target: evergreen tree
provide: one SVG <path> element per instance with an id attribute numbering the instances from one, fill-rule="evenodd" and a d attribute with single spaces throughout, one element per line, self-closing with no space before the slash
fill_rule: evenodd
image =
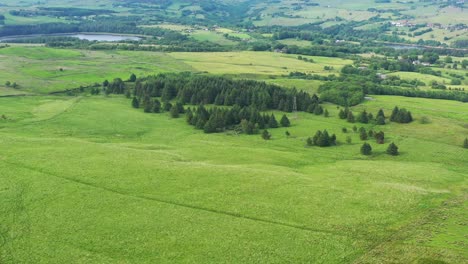
<path id="1" fill-rule="evenodd" d="M 287 137 L 291 137 L 289 136 L 291 135 L 289 131 L 286 131 L 285 134 Z"/>
<path id="2" fill-rule="evenodd" d="M 371 145 L 367 143 L 364 143 L 361 147 L 360 151 L 362 155 L 371 155 L 372 149 Z"/>
<path id="3" fill-rule="evenodd" d="M 347 121 L 351 123 L 354 123 L 355 121 L 354 115 L 353 115 L 352 111 L 349 111 L 347 117 Z"/>
<path id="4" fill-rule="evenodd" d="M 171 111 L 171 110 L 173 106 L 170 102 L 166 101 L 166 103 L 165 101 L 163 107 L 164 111 L 168 112 L 166 111 Z"/>
<path id="5" fill-rule="evenodd" d="M 281 119 L 280 122 L 281 126 L 284 127 L 288 127 L 290 126 L 290 122 L 287 116 L 284 114 Z"/>
<path id="6" fill-rule="evenodd" d="M 390 117 L 390 121 L 394 122 L 396 119 L 399 112 L 399 108 L 396 106 L 395 106 Z"/>
<path id="7" fill-rule="evenodd" d="M 132 102 L 132 107 L 135 108 L 139 108 L 139 100 L 135 97 L 133 97 Z"/>
<path id="8" fill-rule="evenodd" d="M 352 129 L 353 129 L 353 132 L 357 132 L 357 126 L 355 124 Z"/>
<path id="9" fill-rule="evenodd" d="M 364 110 L 365 111 L 361 112 L 358 118 L 358 120 L 360 123 L 364 123 L 367 124 L 368 122 L 368 116 L 366 111 Z"/>
<path id="10" fill-rule="evenodd" d="M 317 143 L 317 144 L 319 147 L 323 147 L 330 146 L 330 137 L 327 131 L 328 130 L 324 130 L 320 137 L 318 138 Z"/>
<path id="11" fill-rule="evenodd" d="M 347 136 L 346 141 L 349 145 L 350 144 L 352 143 L 352 139 L 351 136 Z"/>
<path id="12" fill-rule="evenodd" d="M 369 122 L 373 120 L 374 118 L 373 114 L 372 113 L 368 113 L 368 120 Z"/>
<path id="13" fill-rule="evenodd" d="M 269 140 L 271 138 L 271 134 L 266 130 L 263 130 L 262 134 L 262 138 L 265 140 Z"/>
<path id="14" fill-rule="evenodd" d="M 385 136 L 383 131 L 382 131 L 375 133 L 374 136 L 376 140 L 377 143 L 379 144 L 383 144 L 385 139 Z"/>
<path id="15" fill-rule="evenodd" d="M 275 114 L 272 114 L 269 119 L 268 127 L 271 128 L 278 128 L 278 123 L 274 115 Z"/>
<path id="16" fill-rule="evenodd" d="M 308 146 L 313 146 L 314 145 L 313 140 L 311 137 L 308 137 L 306 142 Z"/>
<path id="17" fill-rule="evenodd" d="M 177 106 L 175 105 L 171 107 L 170 110 L 170 116 L 173 118 L 178 118 L 179 116 L 179 110 Z"/>
<path id="18" fill-rule="evenodd" d="M 382 116 L 378 116 L 376 120 L 376 124 L 379 125 L 385 125 L 385 118 Z"/>
<path id="19" fill-rule="evenodd" d="M 468 149 L 468 138 L 465 138 L 463 145 L 464 148 L 467 149 Z"/>
<path id="20" fill-rule="evenodd" d="M 345 133 L 349 132 L 348 131 L 347 128 L 343 127 L 345 128 L 342 128 L 342 132 Z"/>
<path id="21" fill-rule="evenodd" d="M 372 129 L 368 131 L 368 134 L 369 138 L 373 138 L 374 136 L 374 132 Z"/>
<path id="22" fill-rule="evenodd" d="M 322 107 L 323 106 L 317 105 L 314 110 L 314 114 L 317 115 L 319 115 L 323 114 L 324 111 Z"/>
<path id="23" fill-rule="evenodd" d="M 385 115 L 383 110 L 381 109 L 380 109 L 377 114 L 377 118 L 380 117 L 382 117 L 385 121 Z"/>
<path id="24" fill-rule="evenodd" d="M 132 73 L 129 79 L 129 82 L 135 82 L 137 78 L 135 74 Z"/>
<path id="25" fill-rule="evenodd" d="M 108 87 L 109 83 L 109 81 L 107 80 L 105 80 L 102 85 L 104 87 Z"/>
<path id="26" fill-rule="evenodd" d="M 157 99 L 155 99 L 153 103 L 153 108 L 152 112 L 155 113 L 160 113 L 161 111 L 161 104 L 159 100 Z"/>
<path id="27" fill-rule="evenodd" d="M 192 124 L 192 121 L 194 117 L 192 110 L 189 107 L 186 112 L 186 120 L 188 124 Z"/>
<path id="28" fill-rule="evenodd" d="M 152 102 L 150 97 L 147 95 L 145 95 L 143 102 L 144 112 L 147 113 L 151 113 L 153 109 L 153 102 Z"/>
<path id="29" fill-rule="evenodd" d="M 336 145 L 336 142 L 337 138 L 335 134 L 332 134 L 330 137 L 330 145 Z"/>
<path id="30" fill-rule="evenodd" d="M 362 140 L 366 140 L 368 139 L 368 135 L 366 131 L 362 126 L 359 131 L 360 133 L 360 139 Z"/>
<path id="31" fill-rule="evenodd" d="M 389 155 L 395 156 L 399 155 L 398 147 L 392 142 L 388 147 L 386 151 Z"/>
<path id="32" fill-rule="evenodd" d="M 344 110 L 342 109 L 340 109 L 339 114 L 339 118 L 342 119 L 346 119 L 347 117 L 347 116 Z"/>
<path id="33" fill-rule="evenodd" d="M 326 108 L 324 111 L 324 117 L 329 117 L 329 112 Z"/>

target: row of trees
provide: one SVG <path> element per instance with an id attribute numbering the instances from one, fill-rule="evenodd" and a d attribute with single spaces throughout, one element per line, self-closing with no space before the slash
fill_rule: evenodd
<path id="1" fill-rule="evenodd" d="M 390 155 L 395 156 L 399 155 L 399 149 L 397 145 L 396 144 L 392 142 L 387 148 L 386 153 Z M 361 147 L 360 151 L 362 155 L 367 155 L 367 156 L 372 154 L 372 148 L 370 144 L 368 143 L 364 143 Z"/>

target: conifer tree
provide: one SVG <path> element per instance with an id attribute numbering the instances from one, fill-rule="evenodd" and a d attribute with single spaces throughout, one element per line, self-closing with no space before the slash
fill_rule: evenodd
<path id="1" fill-rule="evenodd" d="M 265 140 L 269 140 L 271 138 L 271 134 L 266 130 L 263 130 L 262 134 L 262 138 Z"/>
<path id="2" fill-rule="evenodd" d="M 468 149 L 468 138 L 465 138 L 463 145 L 464 148 L 467 149 Z"/>
<path id="3" fill-rule="evenodd" d="M 177 106 L 175 105 L 171 107 L 170 110 L 170 116 L 173 118 L 178 118 L 179 116 L 179 110 Z"/>
<path id="4" fill-rule="evenodd" d="M 357 130 L 358 130 L 356 125 L 354 125 L 352 129 L 354 131 L 352 132 L 357 132 Z"/>
<path id="5" fill-rule="evenodd" d="M 160 113 L 161 111 L 161 104 L 159 100 L 157 99 L 155 99 L 153 103 L 153 108 L 152 112 L 155 113 Z"/>
<path id="6" fill-rule="evenodd" d="M 366 140 L 368 139 L 368 135 L 366 131 L 362 126 L 360 129 L 360 139 L 362 140 Z"/>
<path id="7" fill-rule="evenodd" d="M 399 112 L 399 108 L 396 106 L 395 106 L 390 117 L 390 121 L 394 122 L 396 119 Z"/>
<path id="8" fill-rule="evenodd" d="M 342 130 L 343 133 L 347 133 L 348 132 L 347 128 L 343 127 Z"/>
<path id="9" fill-rule="evenodd" d="M 164 111 L 168 112 L 166 111 L 170 111 L 173 106 L 170 102 L 166 101 L 166 103 L 165 101 L 163 107 Z"/>
<path id="10" fill-rule="evenodd" d="M 137 78 L 135 74 L 132 73 L 129 79 L 129 82 L 135 82 Z"/>
<path id="11" fill-rule="evenodd" d="M 135 108 L 139 108 L 139 100 L 135 97 L 133 97 L 132 102 L 132 107 Z"/>
<path id="12" fill-rule="evenodd" d="M 360 123 L 364 123 L 367 124 L 368 122 L 368 116 L 366 111 L 364 110 L 365 111 L 361 112 L 358 118 L 358 120 Z"/>
<path id="13" fill-rule="evenodd" d="M 381 109 L 380 109 L 377 114 L 377 119 L 379 117 L 383 117 L 383 119 L 385 119 L 385 115 L 383 110 Z"/>
<path id="14" fill-rule="evenodd" d="M 324 111 L 322 107 L 323 106 L 317 105 L 314 110 L 314 114 L 317 115 L 319 115 L 323 114 Z"/>
<path id="15" fill-rule="evenodd" d="M 341 108 L 338 115 L 340 119 L 346 119 L 347 117 L 347 116 L 344 110 L 342 109 Z"/>
<path id="16" fill-rule="evenodd" d="M 384 132 L 382 131 L 375 133 L 374 136 L 376 140 L 377 143 L 379 144 L 383 144 L 385 139 Z"/>
<path id="17" fill-rule="evenodd" d="M 290 125 L 290 121 L 286 115 L 284 114 L 281 119 L 280 122 L 281 126 L 284 127 L 289 127 Z"/>
<path id="18" fill-rule="evenodd" d="M 398 147 L 392 142 L 388 147 L 386 152 L 390 155 L 395 156 L 399 155 Z"/>
<path id="19" fill-rule="evenodd" d="M 311 137 L 308 137 L 306 142 L 308 146 L 313 146 L 314 145 L 313 140 Z"/>
<path id="20" fill-rule="evenodd" d="M 350 144 L 352 143 L 352 139 L 351 136 L 347 136 L 346 141 L 349 145 Z"/>
<path id="21" fill-rule="evenodd" d="M 324 111 L 324 117 L 329 117 L 329 112 L 326 108 Z"/>
<path id="22" fill-rule="evenodd" d="M 153 105 L 151 99 L 148 95 L 145 95 L 143 102 L 144 112 L 147 113 L 151 113 L 153 109 Z"/>
<path id="23" fill-rule="evenodd" d="M 274 115 L 275 114 L 272 114 L 269 119 L 269 123 L 268 124 L 269 128 L 278 128 L 278 123 Z"/>
<path id="24" fill-rule="evenodd" d="M 378 116 L 376 120 L 376 124 L 379 125 L 385 125 L 385 118 L 382 116 Z"/>
<path id="25" fill-rule="evenodd" d="M 353 115 L 352 111 L 349 111 L 347 117 L 347 121 L 351 123 L 354 123 L 355 121 L 354 115 Z"/>
<path id="26" fill-rule="evenodd" d="M 361 147 L 360 151 L 362 155 L 371 155 L 372 149 L 371 145 L 367 143 L 364 143 Z"/>
<path id="27" fill-rule="evenodd" d="M 186 120 L 188 124 L 192 124 L 192 120 L 194 117 L 192 110 L 189 107 L 186 112 Z"/>

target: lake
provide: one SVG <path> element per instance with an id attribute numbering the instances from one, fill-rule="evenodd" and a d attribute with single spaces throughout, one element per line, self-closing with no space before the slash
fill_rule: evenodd
<path id="1" fill-rule="evenodd" d="M 56 36 L 61 36 L 72 37 L 77 38 L 83 40 L 96 41 L 105 42 L 109 42 L 128 41 L 126 40 L 134 41 L 138 41 L 142 39 L 141 37 L 113 34 L 97 34 L 77 33 L 72 33 L 68 34 L 53 34 L 31 35 L 11 36 L 5 37 L 1 37 L 0 42 L 6 42 L 14 40 L 33 38 L 37 37 Z"/>

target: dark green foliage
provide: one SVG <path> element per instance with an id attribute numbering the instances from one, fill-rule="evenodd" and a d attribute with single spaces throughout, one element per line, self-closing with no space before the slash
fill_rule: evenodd
<path id="1" fill-rule="evenodd" d="M 358 118 L 358 122 L 367 124 L 369 122 L 368 117 L 368 115 L 366 111 L 364 110 L 365 111 L 361 112 Z"/>
<path id="2" fill-rule="evenodd" d="M 352 143 L 352 139 L 351 136 L 347 136 L 346 141 L 349 145 L 350 144 Z"/>
<path id="3" fill-rule="evenodd" d="M 322 107 L 323 106 L 317 105 L 314 110 L 314 114 L 317 115 L 319 115 L 323 114 L 324 111 Z"/>
<path id="4" fill-rule="evenodd" d="M 336 136 L 334 133 L 331 137 L 329 134 L 326 129 L 323 132 L 319 130 L 316 133 L 311 140 L 311 143 L 314 145 L 321 147 L 326 147 L 334 145 L 336 145 Z M 308 144 L 309 146 L 309 142 L 308 140 Z"/>
<path id="5" fill-rule="evenodd" d="M 275 114 L 272 114 L 269 119 L 268 126 L 270 128 L 278 128 L 278 123 L 274 115 Z"/>
<path id="6" fill-rule="evenodd" d="M 135 97 L 133 97 L 132 102 L 132 107 L 135 108 L 139 108 L 139 100 Z"/>
<path id="7" fill-rule="evenodd" d="M 153 107 L 152 112 L 155 113 L 160 113 L 161 111 L 161 104 L 159 100 L 157 99 L 156 98 L 153 102 Z"/>
<path id="8" fill-rule="evenodd" d="M 374 132 L 372 129 L 368 131 L 368 134 L 369 138 L 373 138 L 374 136 Z"/>
<path id="9" fill-rule="evenodd" d="M 381 132 L 374 133 L 374 138 L 375 138 L 377 143 L 380 144 L 384 144 L 385 139 L 385 135 L 383 131 L 379 131 Z"/>
<path id="10" fill-rule="evenodd" d="M 192 111 L 189 107 L 186 112 L 186 120 L 188 124 L 192 124 L 192 121 L 194 116 Z"/>
<path id="11" fill-rule="evenodd" d="M 399 155 L 398 147 L 392 142 L 393 143 L 389 144 L 388 149 L 387 147 L 386 153 L 390 155 L 395 156 Z"/>
<path id="12" fill-rule="evenodd" d="M 463 145 L 463 148 L 468 149 L 468 138 L 465 138 Z"/>
<path id="13" fill-rule="evenodd" d="M 153 102 L 149 96 L 145 96 L 143 102 L 144 112 L 147 113 L 151 113 L 153 109 Z"/>
<path id="14" fill-rule="evenodd" d="M 129 82 L 135 82 L 137 78 L 135 74 L 132 73 L 129 79 Z"/>
<path id="15" fill-rule="evenodd" d="M 271 134 L 266 130 L 263 130 L 262 134 L 262 138 L 265 140 L 269 140 L 271 138 Z"/>
<path id="16" fill-rule="evenodd" d="M 166 101 L 165 101 L 163 105 L 163 110 L 166 112 L 171 110 L 173 106 L 170 102 Z"/>
<path id="17" fill-rule="evenodd" d="M 258 131 L 255 130 L 257 130 L 254 123 L 246 120 L 247 119 L 243 119 L 241 122 L 241 127 L 243 132 L 250 135 L 250 134 L 254 134 Z"/>
<path id="18" fill-rule="evenodd" d="M 383 117 L 385 120 L 385 115 L 382 109 L 380 109 L 377 114 L 377 119 L 379 117 Z"/>
<path id="19" fill-rule="evenodd" d="M 409 123 L 413 121 L 413 118 L 411 112 L 404 109 L 405 108 L 399 109 L 396 105 L 392 112 L 392 114 L 390 118 L 390 121 L 400 123 Z"/>
<path id="20" fill-rule="evenodd" d="M 347 117 L 347 113 L 342 109 L 340 109 L 339 114 L 338 114 L 340 119 L 346 119 Z"/>
<path id="21" fill-rule="evenodd" d="M 178 118 L 179 116 L 179 110 L 177 106 L 175 105 L 173 105 L 170 109 L 170 116 L 173 118 Z"/>
<path id="22" fill-rule="evenodd" d="M 364 143 L 361 147 L 360 151 L 362 155 L 371 155 L 372 149 L 371 145 L 367 143 Z"/>
<path id="23" fill-rule="evenodd" d="M 281 119 L 280 122 L 281 126 L 284 127 L 289 127 L 290 125 L 290 121 L 286 115 L 284 114 Z"/>
<path id="24" fill-rule="evenodd" d="M 348 131 L 347 128 L 342 128 L 342 132 L 345 133 L 349 132 Z"/>
<path id="25" fill-rule="evenodd" d="M 365 129 L 366 128 L 361 127 L 359 130 L 360 135 L 360 139 L 362 140 L 366 140 L 368 139 L 368 135 Z"/>
<path id="26" fill-rule="evenodd" d="M 347 120 L 348 122 L 353 123 L 355 122 L 355 118 L 352 112 L 353 111 L 349 111 L 347 116 Z"/>
<path id="27" fill-rule="evenodd" d="M 324 117 L 329 117 L 329 113 L 327 109 L 325 109 L 324 112 Z"/>
<path id="28" fill-rule="evenodd" d="M 382 116 L 378 116 L 376 120 L 376 124 L 379 125 L 385 125 L 385 118 Z"/>
<path id="29" fill-rule="evenodd" d="M 356 125 L 354 125 L 352 129 L 354 131 L 352 132 L 357 132 L 358 129 Z"/>
<path id="30" fill-rule="evenodd" d="M 285 135 L 288 137 L 291 135 L 289 131 L 285 131 Z"/>
<path id="31" fill-rule="evenodd" d="M 109 81 L 107 80 L 105 80 L 102 85 L 103 87 L 107 87 L 109 85 Z"/>

